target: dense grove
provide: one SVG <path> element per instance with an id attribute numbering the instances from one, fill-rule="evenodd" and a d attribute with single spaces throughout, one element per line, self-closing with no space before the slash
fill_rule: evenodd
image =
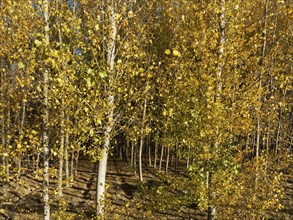
<path id="1" fill-rule="evenodd" d="M 51 214 L 54 197 L 67 204 L 63 191 L 68 190 L 78 181 L 79 156 L 86 158 L 87 164 L 92 164 L 95 174 L 91 180 L 95 186 L 95 206 L 92 211 L 99 220 L 106 217 L 111 209 L 111 203 L 107 202 L 107 166 L 109 158 L 123 160 L 138 182 L 136 187 L 147 191 L 147 200 L 155 207 L 172 207 L 177 210 L 191 205 L 201 212 L 206 211 L 207 219 L 259 219 L 265 217 L 269 210 L 279 210 L 284 208 L 279 200 L 285 195 L 281 183 L 284 174 L 292 160 L 293 115 L 292 110 L 292 6 L 288 0 L 208 0 L 151 0 L 147 1 L 125 0 L 40 0 L 0 0 L 0 7 L 0 137 L 0 172 L 1 196 L 5 196 L 9 187 L 17 188 L 26 183 L 24 176 L 32 175 L 42 182 L 39 198 L 43 206 L 44 220 L 57 219 L 58 213 Z M 145 180 L 145 171 L 150 168 L 162 178 Z M 5 215 L 6 210 L 0 205 L 0 214 Z"/>

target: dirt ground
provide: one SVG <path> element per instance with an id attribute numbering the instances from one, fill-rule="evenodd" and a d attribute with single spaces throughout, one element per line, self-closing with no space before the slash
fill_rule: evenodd
<path id="1" fill-rule="evenodd" d="M 140 185 L 138 179 L 127 165 L 119 160 L 109 160 L 107 176 L 107 183 L 106 206 L 105 204 L 106 214 L 105 219 L 199 219 L 197 220 L 206 219 L 206 213 L 202 213 L 194 207 L 190 206 L 181 209 L 175 206 L 165 206 L 151 201 L 151 195 L 145 195 L 145 190 L 141 190 L 149 185 L 155 185 L 161 181 L 161 175 L 155 169 L 151 168 L 144 170 L 145 185 Z M 52 169 L 51 183 L 51 213 L 52 219 L 94 219 L 95 211 L 95 177 L 94 166 L 83 156 L 79 162 L 77 175 L 74 181 L 69 188 L 64 187 L 64 194 L 61 199 L 57 197 L 56 188 L 57 178 L 56 180 L 57 169 Z M 18 187 L 12 184 L 8 186 L 1 186 L 0 191 L 0 220 L 5 219 L 33 220 L 42 219 L 42 196 L 41 192 L 42 180 L 42 176 L 36 173 L 29 173 L 26 175 L 22 176 Z M 286 196 L 283 200 L 284 209 L 278 212 L 273 212 L 269 213 L 270 219 L 290 220 L 293 219 L 293 180 L 292 171 L 286 172 L 287 180 L 284 184 Z M 161 189 L 158 185 L 157 189 Z"/>

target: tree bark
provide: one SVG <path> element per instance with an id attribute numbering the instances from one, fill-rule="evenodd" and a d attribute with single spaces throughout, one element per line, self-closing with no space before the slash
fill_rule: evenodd
<path id="1" fill-rule="evenodd" d="M 134 163 L 134 145 L 132 141 L 131 144 L 131 153 L 130 166 L 133 167 Z"/>
<path id="2" fill-rule="evenodd" d="M 225 46 L 226 37 L 225 33 L 226 25 L 226 1 L 224 0 L 220 0 L 219 5 L 220 3 L 220 20 L 219 33 L 220 37 L 219 40 L 218 61 L 217 83 L 215 102 L 218 103 L 221 101 L 222 87 L 222 78 L 224 66 L 224 58 L 223 58 Z M 208 167 L 207 174 L 207 179 L 206 181 L 207 183 L 209 201 L 214 199 L 214 193 L 211 189 L 211 180 L 212 176 L 211 173 L 211 169 L 210 171 Z M 209 204 L 208 209 L 208 220 L 214 220 L 216 211 L 216 207 L 212 205 Z M 215 149 L 217 149 L 219 144 L 219 124 L 218 124 L 214 127 L 216 127 L 216 136 Z"/>
<path id="3" fill-rule="evenodd" d="M 50 220 L 50 214 L 49 193 L 49 140 L 48 131 L 49 117 L 48 96 L 48 88 L 49 78 L 48 71 L 44 69 L 43 74 L 43 107 L 44 105 L 43 114 L 43 152 L 44 166 L 43 171 L 44 169 L 43 180 L 43 191 L 44 211 L 44 220 Z M 44 17 L 45 25 L 44 29 L 45 33 L 45 43 L 48 48 L 49 44 L 49 5 L 50 1 L 46 0 L 43 5 L 44 9 Z"/>
<path id="4" fill-rule="evenodd" d="M 65 131 L 65 143 L 64 145 L 65 149 L 64 153 L 65 159 L 65 173 L 66 183 L 66 187 L 69 187 L 69 156 L 68 152 L 69 140 L 69 133 L 68 126 Z M 67 117 L 67 123 L 69 119 Z"/>
<path id="5" fill-rule="evenodd" d="M 62 191 L 63 189 L 63 172 L 64 154 L 64 145 L 65 141 L 64 124 L 64 116 L 65 118 L 64 110 L 61 110 L 61 114 L 60 131 L 60 141 L 59 158 L 59 164 L 58 181 L 58 196 L 61 197 L 62 197 L 63 193 Z"/>
<path id="6" fill-rule="evenodd" d="M 101 159 L 99 160 L 99 164 L 97 181 L 96 210 L 96 215 L 101 218 L 103 218 L 104 214 L 105 185 L 106 175 L 107 162 L 108 158 L 108 153 L 110 146 L 111 134 L 114 124 L 114 112 L 115 106 L 114 102 L 115 100 L 112 89 L 112 83 L 114 83 L 114 65 L 116 46 L 116 37 L 117 33 L 116 20 L 115 5 L 115 1 L 109 0 L 107 2 L 107 10 L 109 22 L 109 32 L 107 48 L 107 62 L 109 74 L 109 79 L 108 88 L 106 88 L 107 97 L 107 106 L 108 110 L 106 114 L 106 125 L 104 133 L 102 150 L 101 151 Z"/>
<path id="7" fill-rule="evenodd" d="M 151 137 L 152 136 L 148 135 L 148 156 L 149 166 L 152 166 L 152 155 L 151 144 L 151 140 L 150 142 Z"/>
<path id="8" fill-rule="evenodd" d="M 144 140 L 143 133 L 142 135 L 145 120 L 146 114 L 147 101 L 145 98 L 144 102 L 143 113 L 142 117 L 141 130 L 140 144 L 139 149 L 139 181 L 142 182 L 143 182 L 143 178 L 142 165 L 142 154 L 144 142 Z"/>
<path id="9" fill-rule="evenodd" d="M 134 148 L 133 163 L 134 174 L 136 177 L 137 173 L 137 143 L 136 143 Z M 133 142 L 132 144 L 134 145 Z"/>
<path id="10" fill-rule="evenodd" d="M 96 207 L 96 213 L 99 217 L 103 218 L 103 214 L 104 210 L 103 211 L 104 206 L 105 194 L 105 184 L 106 176 L 107 162 L 108 156 L 109 139 L 104 142 L 108 141 L 103 146 L 108 145 L 108 147 L 106 148 L 104 147 L 101 152 L 101 158 L 99 162 L 98 163 L 98 173 L 96 187 L 97 192 L 96 201 L 97 206 Z"/>
<path id="11" fill-rule="evenodd" d="M 166 150 L 167 150 L 166 159 L 165 170 L 165 174 L 167 174 L 168 170 L 169 161 L 170 155 L 170 147 L 168 146 Z"/>
<path id="12" fill-rule="evenodd" d="M 164 153 L 164 146 L 161 147 L 161 152 L 159 166 L 159 170 L 161 170 L 162 166 L 163 157 Z"/>
<path id="13" fill-rule="evenodd" d="M 154 168 L 157 168 L 157 157 L 158 145 L 156 140 L 155 142 L 155 146 L 154 159 Z"/>

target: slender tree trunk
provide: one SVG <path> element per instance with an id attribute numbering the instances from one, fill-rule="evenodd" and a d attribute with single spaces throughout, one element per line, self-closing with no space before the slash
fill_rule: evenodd
<path id="1" fill-rule="evenodd" d="M 269 164 L 269 156 L 270 140 L 270 123 L 268 123 L 267 132 L 266 138 L 264 146 L 266 146 L 266 160 L 265 167 L 265 171 L 267 171 Z M 266 176 L 265 177 L 266 179 Z"/>
<path id="2" fill-rule="evenodd" d="M 263 39 L 262 52 L 260 65 L 259 82 L 259 88 L 258 99 L 260 107 L 259 106 L 257 117 L 257 128 L 256 147 L 256 156 L 258 159 L 260 152 L 260 145 L 261 127 L 261 121 L 260 123 L 261 117 L 261 113 L 262 95 L 262 87 L 263 81 L 262 83 L 263 72 L 262 68 L 264 64 L 265 55 L 266 53 L 267 35 L 267 28 L 266 30 L 267 24 L 267 19 L 268 5 L 268 1 L 266 0 L 264 0 L 264 20 Z"/>
<path id="3" fill-rule="evenodd" d="M 97 216 L 103 218 L 103 214 L 104 210 L 103 211 L 104 206 L 105 184 L 108 155 L 108 151 L 110 147 L 111 132 L 113 128 L 114 114 L 114 98 L 111 94 L 108 98 L 108 104 L 109 108 L 107 124 L 104 134 L 104 140 L 103 147 L 101 153 L 101 157 L 99 161 L 98 175 L 97 182 L 97 195 L 96 200 L 97 204 L 96 211 Z"/>
<path id="4" fill-rule="evenodd" d="M 36 172 L 39 168 L 40 162 L 40 154 L 39 149 L 36 156 L 35 165 L 35 170 Z"/>
<path id="5" fill-rule="evenodd" d="M 113 78 L 114 80 L 114 62 L 116 50 L 116 37 L 117 33 L 116 20 L 115 5 L 115 1 L 109 0 L 107 2 L 107 10 L 109 22 L 109 32 L 107 48 L 107 62 L 109 73 L 109 81 L 108 88 L 106 88 L 107 96 L 107 103 L 108 109 L 107 114 L 106 127 L 104 132 L 103 143 L 101 154 L 101 158 L 99 162 L 98 176 L 97 181 L 97 191 L 96 204 L 97 202 L 96 211 L 96 215 L 101 218 L 103 218 L 104 210 L 105 189 L 106 171 L 107 165 L 108 153 L 110 146 L 111 133 L 114 125 L 114 111 L 115 105 L 114 101 L 115 99 L 112 93 L 111 83 L 114 83 Z"/>
<path id="6" fill-rule="evenodd" d="M 142 154 L 144 142 L 143 137 L 140 137 L 139 152 L 138 159 L 139 159 L 138 163 L 139 163 L 138 167 L 139 171 L 139 181 L 142 182 L 143 182 L 143 178 L 142 167 Z"/>
<path id="7" fill-rule="evenodd" d="M 19 141 L 22 146 L 23 135 L 23 131 L 25 119 L 26 107 L 26 102 L 23 102 L 22 107 L 22 117 L 21 117 L 19 133 L 20 139 Z M 21 149 L 19 154 L 18 163 L 17 173 L 16 182 L 16 187 L 18 187 L 19 180 L 21 173 L 21 169 L 22 153 L 22 149 Z"/>
<path id="8" fill-rule="evenodd" d="M 134 174 L 136 177 L 137 173 L 137 144 L 135 144 L 134 151 L 133 164 Z"/>
<path id="9" fill-rule="evenodd" d="M 129 145 L 129 140 L 126 140 L 126 144 L 125 155 L 125 160 L 126 164 L 129 164 L 129 147 L 130 143 Z"/>
<path id="10" fill-rule="evenodd" d="M 188 154 L 186 162 L 186 168 L 188 169 L 190 162 L 190 155 L 189 157 L 190 150 L 190 146 L 188 146 Z"/>
<path id="11" fill-rule="evenodd" d="M 172 166 L 174 161 L 175 155 L 175 153 L 173 149 L 169 151 L 171 152 L 168 154 L 170 154 L 169 158 L 170 156 L 169 162 L 170 166 Z"/>
<path id="12" fill-rule="evenodd" d="M 277 157 L 278 158 L 279 143 L 279 139 L 281 126 L 281 117 L 282 111 L 280 110 L 278 122 L 278 126 L 277 130 L 275 148 L 275 154 Z"/>
<path id="13" fill-rule="evenodd" d="M 152 166 L 152 157 L 151 144 L 151 140 L 150 142 L 151 137 L 152 136 L 148 135 L 148 156 L 149 166 Z"/>
<path id="14" fill-rule="evenodd" d="M 224 66 L 224 56 L 223 58 L 224 53 L 226 37 L 225 35 L 226 23 L 226 2 L 225 0 L 221 0 L 219 1 L 220 5 L 220 21 L 219 34 L 220 36 L 219 41 L 218 60 L 219 58 L 217 77 L 217 84 L 215 102 L 219 103 L 221 101 L 222 87 L 222 78 Z M 214 198 L 214 193 L 211 188 L 211 180 L 212 176 L 210 170 L 207 170 L 207 181 L 206 179 L 209 196 L 209 200 L 215 199 Z M 215 219 L 216 207 L 209 204 L 208 209 L 208 220 L 213 220 Z M 219 135 L 219 126 L 217 123 L 216 128 L 216 139 L 215 148 L 217 151 L 219 139 L 218 141 Z"/>
<path id="15" fill-rule="evenodd" d="M 154 168 L 157 168 L 157 158 L 158 144 L 156 140 L 155 142 L 155 146 L 154 159 Z"/>
<path id="16" fill-rule="evenodd" d="M 257 125 L 256 144 L 256 160 L 257 162 L 260 154 L 260 146 L 261 126 L 261 117 L 262 97 L 262 86 L 263 82 L 262 79 L 263 75 L 263 71 L 262 68 L 263 68 L 266 51 L 267 37 L 267 22 L 268 4 L 268 0 L 264 0 L 264 17 L 263 34 L 263 38 L 261 56 L 260 66 L 259 81 L 259 91 L 258 96 L 259 106 L 257 114 Z M 257 190 L 258 184 L 258 163 L 256 167 L 255 180 L 255 190 Z"/>
<path id="17" fill-rule="evenodd" d="M 6 143 L 5 132 L 5 128 L 4 123 L 2 123 L 1 136 L 1 142 L 3 151 L 2 154 L 2 169 L 3 181 L 4 181 L 5 176 L 5 172 L 6 168 L 5 169 L 6 163 L 6 155 L 7 153 L 5 152 L 6 146 L 5 147 Z M 3 182 L 3 184 L 3 188 L 5 184 Z M 4 119 L 3 120 L 4 122 Z"/>
<path id="18" fill-rule="evenodd" d="M 44 172 L 43 189 L 44 213 L 44 220 L 50 220 L 50 214 L 49 193 L 49 140 L 48 131 L 49 117 L 48 96 L 48 89 L 49 79 L 48 70 L 45 69 L 43 72 L 43 103 L 44 107 L 43 114 L 43 150 L 44 168 Z M 49 5 L 50 1 L 49 0 L 45 0 L 43 3 L 45 25 L 44 30 L 45 28 L 45 43 L 48 48 L 49 46 Z"/>
<path id="19" fill-rule="evenodd" d="M 7 126 L 6 132 L 5 145 L 8 146 L 9 146 L 11 137 L 8 136 L 10 136 L 9 133 L 10 135 L 11 115 L 10 102 L 9 100 L 8 105 L 7 118 L 7 122 L 6 120 Z M 6 182 L 9 183 L 10 181 L 10 170 L 9 159 L 8 155 L 5 159 L 6 163 Z"/>
<path id="20" fill-rule="evenodd" d="M 213 193 L 211 189 L 210 190 L 211 186 L 210 187 L 211 183 L 211 174 L 208 170 L 206 173 L 207 178 L 206 176 L 206 187 L 209 193 L 209 200 L 210 202 L 213 198 L 211 197 L 213 197 Z M 208 220 L 214 220 L 215 218 L 215 213 L 216 211 L 215 207 L 210 204 L 208 206 Z"/>
<path id="21" fill-rule="evenodd" d="M 74 162 L 75 158 L 74 155 L 74 151 L 73 148 L 71 152 L 70 165 L 70 180 L 73 181 L 74 181 L 74 175 L 75 177 L 74 168 Z"/>
<path id="22" fill-rule="evenodd" d="M 99 162 L 98 163 L 98 173 L 96 186 L 97 194 L 96 200 L 97 208 L 96 207 L 97 216 L 99 216 L 103 217 L 103 213 L 105 192 L 105 188 L 106 172 L 107 166 L 108 152 L 108 148 L 103 148 L 101 152 L 101 158 Z M 109 146 L 109 143 L 106 144 Z M 108 139 L 107 141 L 109 141 Z"/>
<path id="23" fill-rule="evenodd" d="M 141 127 L 141 133 L 139 149 L 139 181 L 142 182 L 143 182 L 143 178 L 142 165 L 142 154 L 144 142 L 144 140 L 143 133 L 142 135 L 145 120 L 146 114 L 147 101 L 145 98 L 144 102 L 143 113 Z"/>
<path id="24" fill-rule="evenodd" d="M 65 133 L 65 149 L 64 153 L 65 155 L 64 154 L 65 158 L 65 171 L 66 183 L 66 187 L 69 187 L 69 156 L 68 152 L 69 140 L 69 132 L 68 128 L 66 128 Z M 67 123 L 69 119 L 67 117 Z"/>
<path id="25" fill-rule="evenodd" d="M 179 160 L 178 149 L 178 145 L 176 142 L 175 151 L 175 173 L 178 173 Z"/>
<path id="26" fill-rule="evenodd" d="M 61 110 L 61 114 L 60 131 L 60 141 L 59 158 L 59 164 L 58 181 L 58 195 L 60 198 L 63 194 L 63 172 L 64 154 L 64 145 L 65 141 L 64 124 L 64 119 L 65 117 L 64 110 Z"/>
<path id="27" fill-rule="evenodd" d="M 168 146 L 166 150 L 167 150 L 166 157 L 165 172 L 166 175 L 168 171 L 169 162 L 170 154 L 170 147 Z"/>
<path id="28" fill-rule="evenodd" d="M 161 170 L 162 166 L 163 157 L 164 153 L 164 146 L 161 147 L 161 152 L 159 166 L 159 170 Z"/>
<path id="29" fill-rule="evenodd" d="M 131 143 L 131 155 L 130 164 L 132 168 L 134 164 L 134 145 L 132 141 Z"/>

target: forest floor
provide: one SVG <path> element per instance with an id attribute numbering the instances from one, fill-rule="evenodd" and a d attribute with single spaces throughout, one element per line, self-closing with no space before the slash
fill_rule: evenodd
<path id="1" fill-rule="evenodd" d="M 126 164 L 119 160 L 109 160 L 107 176 L 107 189 L 105 209 L 107 214 L 105 219 L 206 219 L 206 213 L 201 212 L 194 206 L 179 207 L 175 205 L 174 201 L 159 201 L 162 187 L 163 175 L 155 169 L 150 167 L 144 170 L 144 184 L 139 184 L 138 178 Z M 76 178 L 69 188 L 64 187 L 63 197 L 61 199 L 57 197 L 56 189 L 57 177 L 56 179 L 57 169 L 54 169 L 55 173 L 51 178 L 51 211 L 52 219 L 94 219 L 95 211 L 95 175 L 93 163 L 90 163 L 86 157 L 80 157 Z M 33 220 L 42 219 L 42 196 L 41 192 L 42 182 L 42 176 L 35 173 L 24 175 L 21 178 L 18 187 L 12 184 L 5 187 L 1 186 L 0 191 L 0 220 L 5 219 Z M 269 213 L 270 219 L 289 220 L 293 219 L 293 178 L 292 169 L 285 173 L 287 179 L 284 183 L 285 191 L 286 195 L 283 200 L 284 209 L 278 212 L 273 212 Z M 156 197 L 156 202 L 152 199 L 152 195 Z M 165 200 L 169 197 L 161 197 Z"/>

